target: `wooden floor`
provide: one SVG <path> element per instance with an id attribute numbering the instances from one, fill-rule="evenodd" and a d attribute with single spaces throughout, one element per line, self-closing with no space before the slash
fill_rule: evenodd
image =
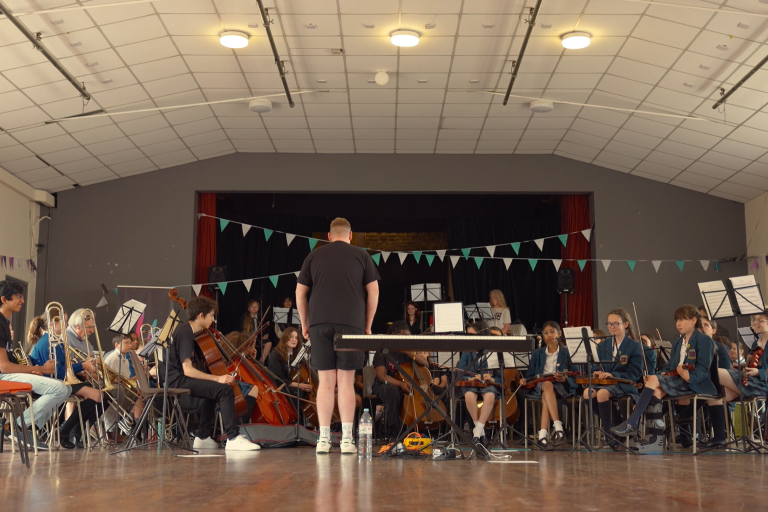
<path id="1" fill-rule="evenodd" d="M 253 453 L 225 455 L 224 451 L 207 452 L 222 456 L 174 458 L 168 451 L 139 451 L 113 456 L 103 449 L 87 453 L 81 450 L 40 453 L 28 471 L 8 449 L 0 458 L 0 502 L 4 511 L 71 510 L 110 512 L 125 510 L 280 510 L 361 511 L 374 510 L 464 510 L 597 511 L 727 510 L 764 510 L 768 501 L 768 459 L 763 456 L 726 454 L 638 456 L 609 452 L 577 453 L 569 458 L 567 450 L 547 453 L 520 451 L 511 453 L 512 461 L 535 461 L 539 464 L 491 463 L 476 460 L 434 461 L 391 459 L 359 463 L 355 456 L 341 456 L 337 450 L 326 456 L 316 456 L 312 447 L 272 449 Z"/>

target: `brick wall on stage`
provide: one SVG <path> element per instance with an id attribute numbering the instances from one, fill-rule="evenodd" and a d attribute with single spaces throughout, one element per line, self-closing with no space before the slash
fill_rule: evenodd
<path id="1" fill-rule="evenodd" d="M 447 249 L 447 233 L 443 232 L 407 233 L 353 233 L 352 245 L 385 251 L 410 251 Z M 323 233 L 313 233 L 313 237 L 323 240 L 326 239 L 327 234 Z"/>

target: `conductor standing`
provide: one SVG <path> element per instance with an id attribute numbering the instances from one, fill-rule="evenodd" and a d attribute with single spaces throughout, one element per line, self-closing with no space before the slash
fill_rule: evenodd
<path id="1" fill-rule="evenodd" d="M 308 255 L 303 264 L 298 280 L 296 295 L 297 308 L 300 315 L 303 337 L 312 341 L 312 366 L 319 374 L 319 383 L 316 399 L 320 433 L 316 448 L 316 454 L 327 454 L 331 450 L 330 427 L 337 386 L 339 411 L 342 423 L 342 437 L 340 448 L 342 454 L 353 454 L 357 452 L 353 436 L 353 427 L 355 404 L 354 371 L 363 367 L 365 353 L 355 351 L 336 351 L 334 345 L 334 334 L 371 334 L 372 323 L 377 307 L 379 292 L 378 282 L 380 278 L 374 262 L 365 250 L 351 245 L 352 233 L 350 224 L 346 219 L 336 218 L 331 222 L 328 240 L 332 243 L 316 249 Z"/>

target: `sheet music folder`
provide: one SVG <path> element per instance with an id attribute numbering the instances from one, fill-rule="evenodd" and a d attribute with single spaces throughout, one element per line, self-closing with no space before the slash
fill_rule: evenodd
<path id="1" fill-rule="evenodd" d="M 119 310 L 109 327 L 107 331 L 123 334 L 129 334 L 133 329 L 146 308 L 147 305 L 132 299 L 121 305 Z"/>

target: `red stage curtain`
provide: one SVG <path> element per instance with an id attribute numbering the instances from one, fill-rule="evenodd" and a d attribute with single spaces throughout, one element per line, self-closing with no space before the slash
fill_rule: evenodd
<path id="1" fill-rule="evenodd" d="M 209 267 L 216 264 L 216 219 L 208 217 L 202 217 L 198 220 L 197 227 L 196 260 L 195 269 L 195 283 L 208 283 L 208 278 Z M 212 216 L 216 216 L 216 193 L 198 193 L 198 214 L 204 214 Z M 202 287 L 200 294 L 210 297 L 211 295 L 207 287 Z"/>
<path id="2" fill-rule="evenodd" d="M 591 326 L 593 322 L 593 303 L 592 262 L 587 262 L 582 272 L 579 268 L 577 261 L 563 261 L 561 267 L 575 268 L 575 292 L 568 297 L 568 325 L 573 326 Z M 570 233 L 588 229 L 591 225 L 588 195 L 563 195 L 560 200 L 561 210 L 561 228 L 563 233 Z M 561 248 L 562 259 L 591 259 L 590 244 L 580 232 L 568 236 L 566 247 Z M 561 295 L 561 312 L 564 312 L 564 297 Z"/>

